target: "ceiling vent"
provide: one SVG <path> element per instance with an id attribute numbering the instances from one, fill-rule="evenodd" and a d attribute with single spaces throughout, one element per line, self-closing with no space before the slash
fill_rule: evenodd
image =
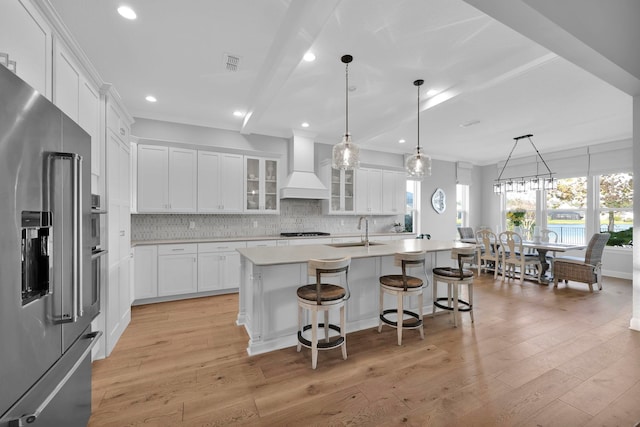
<path id="1" fill-rule="evenodd" d="M 224 56 L 223 61 L 223 65 L 226 70 L 226 71 L 233 72 L 237 72 L 239 69 L 240 56 L 227 53 L 225 53 Z"/>

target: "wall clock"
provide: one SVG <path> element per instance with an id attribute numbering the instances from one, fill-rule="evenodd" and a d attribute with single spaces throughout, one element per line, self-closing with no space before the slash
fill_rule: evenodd
<path id="1" fill-rule="evenodd" d="M 444 190 L 438 187 L 433 194 L 431 199 L 432 207 L 437 213 L 441 214 L 445 211 L 446 207 L 446 196 Z"/>

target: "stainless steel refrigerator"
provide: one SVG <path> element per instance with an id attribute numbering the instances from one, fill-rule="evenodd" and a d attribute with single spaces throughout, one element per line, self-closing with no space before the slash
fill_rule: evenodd
<path id="1" fill-rule="evenodd" d="M 100 333 L 91 331 L 90 322 L 95 313 L 91 290 L 90 191 L 90 136 L 48 100 L 6 68 L 0 65 L 0 426 L 86 426 L 91 412 L 91 349 Z"/>

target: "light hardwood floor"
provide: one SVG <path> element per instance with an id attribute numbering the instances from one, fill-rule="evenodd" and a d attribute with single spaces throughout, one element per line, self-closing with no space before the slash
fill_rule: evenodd
<path id="1" fill-rule="evenodd" d="M 555 289 L 529 282 L 523 283 L 494 281 L 492 275 L 483 275 L 475 281 L 475 324 L 471 324 L 467 313 L 462 315 L 462 327 L 453 328 L 448 314 L 425 319 L 425 341 L 420 341 L 418 331 L 405 331 L 402 347 L 396 345 L 395 330 L 385 327 L 380 335 L 374 328 L 347 335 L 348 360 L 342 360 L 340 350 L 320 352 L 317 371 L 311 369 L 309 349 L 297 353 L 294 347 L 252 357 L 246 356 L 247 334 L 235 324 L 238 295 L 228 295 L 133 307 L 132 322 L 109 358 L 94 363 L 92 427 L 139 425 L 168 426 L 216 426 L 229 425 L 304 426 L 310 425 L 417 426 L 632 426 L 640 420 L 640 332 L 628 330 L 632 293 L 630 281 L 606 278 L 603 291 L 590 293 L 586 285 L 575 283 Z"/>

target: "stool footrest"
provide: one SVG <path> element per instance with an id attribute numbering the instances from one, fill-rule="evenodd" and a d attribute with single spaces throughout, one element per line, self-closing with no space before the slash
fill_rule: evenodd
<path id="1" fill-rule="evenodd" d="M 344 343 L 344 337 L 340 336 L 328 342 L 319 340 L 318 339 L 317 348 L 320 349 L 330 349 L 338 347 Z M 308 348 L 312 348 L 312 342 L 303 336 L 303 332 L 312 329 L 312 325 L 308 324 L 303 327 L 302 331 L 298 331 L 298 341 L 304 346 Z M 342 332 L 339 326 L 333 324 L 329 324 L 328 328 L 338 332 L 338 333 Z M 319 323 L 318 326 L 319 329 L 325 327 L 325 323 Z"/>
<path id="2" fill-rule="evenodd" d="M 407 310 L 403 310 L 403 313 L 412 317 L 417 320 L 406 322 L 402 320 L 402 329 L 411 329 L 420 327 L 423 323 L 418 314 L 414 312 Z M 395 309 L 388 309 L 383 311 L 380 315 L 380 320 L 386 324 L 398 328 L 398 322 L 389 320 L 385 316 L 388 314 L 397 314 L 399 310 Z M 406 320 L 411 320 L 410 318 Z"/>
<path id="3" fill-rule="evenodd" d="M 437 307 L 445 310 L 454 311 L 454 307 L 448 305 L 440 304 L 439 301 L 455 301 L 446 297 L 440 297 L 435 300 L 433 304 Z M 467 312 L 472 310 L 472 306 L 468 302 L 458 298 L 458 304 L 463 306 L 458 308 L 458 311 L 463 312 Z"/>

